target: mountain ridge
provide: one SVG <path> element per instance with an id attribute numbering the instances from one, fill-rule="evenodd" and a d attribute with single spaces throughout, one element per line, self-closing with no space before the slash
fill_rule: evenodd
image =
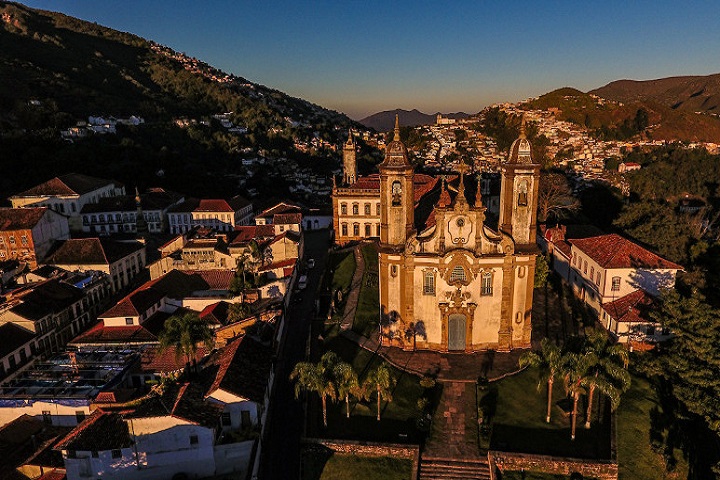
<path id="1" fill-rule="evenodd" d="M 436 123 L 437 115 L 440 114 L 444 117 L 459 119 L 468 118 L 470 115 L 463 112 L 459 112 L 443 114 L 439 112 L 432 114 L 426 114 L 416 109 L 410 110 L 399 109 L 388 110 L 376 113 L 368 116 L 358 121 L 362 125 L 380 132 L 393 129 L 396 113 L 402 126 L 409 126 L 430 125 Z"/>

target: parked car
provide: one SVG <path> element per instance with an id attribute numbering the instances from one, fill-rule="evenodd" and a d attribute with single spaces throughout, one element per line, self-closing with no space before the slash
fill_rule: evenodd
<path id="1" fill-rule="evenodd" d="M 315 266 L 315 261 L 313 258 L 309 258 L 307 261 L 307 265 L 308 269 L 313 269 Z"/>

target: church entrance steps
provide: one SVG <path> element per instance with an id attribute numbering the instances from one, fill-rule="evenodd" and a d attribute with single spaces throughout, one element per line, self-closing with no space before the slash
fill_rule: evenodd
<path id="1" fill-rule="evenodd" d="M 486 458 L 470 459 L 460 459 L 429 457 L 422 457 L 420 464 L 419 475 L 420 480 L 461 480 L 468 479 L 491 480 L 490 466 Z"/>

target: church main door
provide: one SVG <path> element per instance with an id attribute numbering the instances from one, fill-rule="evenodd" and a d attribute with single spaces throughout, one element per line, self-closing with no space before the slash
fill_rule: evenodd
<path id="1" fill-rule="evenodd" d="M 462 314 L 451 314 L 448 319 L 448 350 L 453 351 L 464 351 L 466 347 L 466 317 Z"/>

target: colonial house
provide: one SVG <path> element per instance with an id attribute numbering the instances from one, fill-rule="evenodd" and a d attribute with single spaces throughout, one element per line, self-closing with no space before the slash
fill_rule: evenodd
<path id="1" fill-rule="evenodd" d="M 129 285 L 134 278 L 146 266 L 146 249 L 144 244 L 134 241 L 118 241 L 103 237 L 104 238 L 86 238 L 65 240 L 57 243 L 42 263 L 46 265 L 59 266 L 66 270 L 99 271 L 108 274 L 112 280 L 113 290 L 117 292 Z"/>
<path id="2" fill-rule="evenodd" d="M 83 232 L 104 235 L 122 233 L 138 233 L 137 222 L 139 210 L 142 214 L 149 232 L 155 234 L 168 232 L 168 210 L 183 201 L 184 197 L 178 194 L 166 191 L 160 188 L 152 188 L 145 193 L 134 196 L 126 195 L 111 197 L 103 197 L 96 203 L 86 204 L 81 211 L 82 216 Z"/>
<path id="3" fill-rule="evenodd" d="M 125 194 L 124 186 L 114 181 L 101 179 L 76 173 L 71 173 L 54 178 L 23 192 L 17 194 L 9 198 L 13 208 L 45 206 L 59 213 L 68 217 L 70 229 L 74 231 L 82 231 L 82 220 L 80 213 L 85 205 L 89 203 L 97 203 L 102 197 L 112 197 Z"/>
<path id="4" fill-rule="evenodd" d="M 624 339 L 629 342 L 656 342 L 668 338 L 669 332 L 663 331 L 658 323 L 649 317 L 648 312 L 650 306 L 662 289 L 674 286 L 677 273 L 683 267 L 657 255 L 617 234 L 607 234 L 566 240 L 564 228 L 556 227 L 545 232 L 543 241 L 553 253 L 553 269 L 559 273 L 583 302 L 596 313 L 602 325 L 618 339 Z"/>
<path id="5" fill-rule="evenodd" d="M 239 195 L 228 201 L 220 199 L 187 199 L 181 203 L 172 207 L 168 213 L 170 233 L 177 234 L 186 232 L 197 226 L 212 228 L 220 232 L 229 232 L 239 225 L 248 225 L 252 219 L 252 203 Z"/>
<path id="6" fill-rule="evenodd" d="M 309 230 L 327 228 L 332 227 L 332 215 L 319 209 L 312 208 L 308 208 L 298 205 L 285 202 L 280 202 L 255 216 L 255 224 L 259 226 L 264 225 L 273 225 L 276 235 L 289 231 L 299 232 L 302 230 Z"/>
<path id="7" fill-rule="evenodd" d="M 48 280 L 20 288 L 7 295 L 5 302 L 0 305 L 0 329 L 8 335 L 3 337 L 3 346 L 0 350 L 0 378 L 10 374 L 30 362 L 39 354 L 46 354 L 62 351 L 70 340 L 89 326 L 95 319 L 101 304 L 110 295 L 110 286 L 108 277 L 98 272 L 77 273 L 65 272 Z"/>
<path id="8" fill-rule="evenodd" d="M 161 258 L 148 266 L 151 279 L 155 279 L 174 269 L 181 270 L 227 270 L 236 268 L 237 260 L 228 249 L 228 236 L 232 236 L 235 232 L 227 233 L 217 233 L 212 229 L 200 227 L 180 235 L 164 245 L 160 249 Z"/>
<path id="9" fill-rule="evenodd" d="M 47 254 L 55 240 L 69 239 L 69 228 L 67 219 L 46 207 L 38 207 L 36 208 L 0 208 L 0 262 L 14 260 L 27 265 L 30 269 L 34 269 L 38 266 L 38 262 Z"/>

